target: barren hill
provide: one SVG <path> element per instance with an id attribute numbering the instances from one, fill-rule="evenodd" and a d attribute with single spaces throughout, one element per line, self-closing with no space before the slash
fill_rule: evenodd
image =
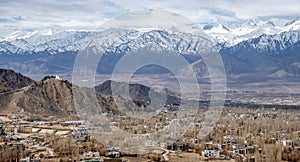
<path id="1" fill-rule="evenodd" d="M 0 93 L 14 90 L 22 88 L 31 84 L 35 81 L 19 73 L 17 73 L 12 70 L 0 69 Z"/>
<path id="2" fill-rule="evenodd" d="M 88 111 L 87 109 L 97 112 L 103 112 L 120 113 L 115 105 L 114 100 L 110 97 L 103 97 L 98 94 L 94 94 L 93 92 L 88 89 L 78 87 L 74 85 L 67 81 L 58 79 L 54 77 L 45 77 L 41 82 L 35 82 L 30 85 L 23 88 L 21 90 L 10 93 L 5 93 L 0 94 L 0 112 L 8 112 L 18 114 L 37 115 L 52 116 L 75 119 L 79 117 L 77 111 L 80 110 Z M 92 98 L 89 96 L 94 96 L 94 102 L 87 103 L 81 102 L 88 98 Z M 74 99 L 75 99 L 74 94 L 76 94 L 76 99 L 77 103 L 81 103 L 75 106 Z M 96 105 L 91 105 L 96 103 Z"/>
<path id="3" fill-rule="evenodd" d="M 109 80 L 95 87 L 95 91 L 100 94 L 106 96 L 123 96 L 128 97 L 130 97 L 126 99 L 129 99 L 136 103 L 135 104 L 139 106 L 143 105 L 146 106 L 151 103 L 153 106 L 158 107 L 159 105 L 155 105 L 155 103 L 160 103 L 165 102 L 165 105 L 174 105 L 173 104 L 179 105 L 181 101 L 180 96 L 180 95 L 173 92 L 165 88 L 165 89 L 161 90 L 151 89 L 150 87 L 136 83 L 132 84 L 133 83 L 117 82 Z M 129 92 L 129 96 L 125 94 Z M 163 104 L 159 106 L 164 106 Z"/>

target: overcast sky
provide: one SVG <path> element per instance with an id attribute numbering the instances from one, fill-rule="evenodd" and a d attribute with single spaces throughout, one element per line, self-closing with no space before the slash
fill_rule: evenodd
<path id="1" fill-rule="evenodd" d="M 199 23 L 208 22 L 216 20 L 225 21 L 241 21 L 254 18 L 263 17 L 287 17 L 292 18 L 300 15 L 300 0 L 212 0 L 0 0 L 0 30 L 4 31 L 21 29 L 25 30 L 44 29 L 80 29 L 84 30 L 89 29 L 93 29 L 100 25 L 104 22 L 115 16 L 139 9 L 164 9 L 168 11 L 174 12 L 184 16 L 195 22 Z"/>

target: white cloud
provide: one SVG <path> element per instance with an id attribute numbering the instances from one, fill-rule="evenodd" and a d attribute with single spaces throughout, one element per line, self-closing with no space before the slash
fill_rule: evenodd
<path id="1" fill-rule="evenodd" d="M 13 0 L 2 0 L 0 3 L 0 30 L 2 35 L 12 30 L 25 29 L 43 29 L 48 28 L 71 29 L 94 29 L 101 25 L 106 20 L 123 13 L 134 10 L 143 9 L 163 9 L 180 14 L 197 23 L 213 21 L 215 18 L 223 21 L 236 21 L 264 16 L 281 15 L 300 15 L 300 1 L 296 0 L 277 1 L 271 0 L 253 0 L 249 1 L 231 0 L 218 1 L 196 0 L 111 0 L 87 0 L 83 1 L 79 0 L 71 0 L 67 1 L 59 0 Z"/>

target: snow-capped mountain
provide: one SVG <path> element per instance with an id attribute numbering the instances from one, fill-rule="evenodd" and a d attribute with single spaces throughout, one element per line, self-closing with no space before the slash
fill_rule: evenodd
<path id="1" fill-rule="evenodd" d="M 284 32 L 285 31 L 300 30 L 300 16 L 295 19 L 285 24 L 284 28 Z"/>
<path id="2" fill-rule="evenodd" d="M 207 33 L 229 33 L 230 31 L 230 29 L 226 26 L 216 21 L 212 23 L 210 23 L 208 24 L 203 26 L 203 30 L 206 30 Z"/>
<path id="3" fill-rule="evenodd" d="M 205 26 L 203 28 L 205 32 L 215 38 L 218 42 L 227 44 L 227 46 L 232 46 L 237 44 L 245 40 L 247 40 L 251 38 L 255 38 L 263 34 L 276 34 L 281 32 L 282 30 L 281 28 L 277 26 L 271 21 L 262 21 L 258 19 L 253 19 L 251 20 L 246 22 L 234 28 L 228 29 L 230 28 L 220 23 L 213 23 L 217 25 L 213 25 Z"/>
<path id="4" fill-rule="evenodd" d="M 181 53 L 189 53 L 198 54 L 200 53 L 204 39 L 205 35 L 196 35 L 189 33 L 184 33 L 177 30 L 154 30 L 143 32 L 137 30 L 117 29 L 110 29 L 110 30 L 99 32 L 61 32 L 56 34 L 50 35 L 41 35 L 35 34 L 28 38 L 22 39 L 18 39 L 11 41 L 6 41 L 0 42 L 0 53 L 13 54 L 25 54 L 42 53 L 40 52 L 51 54 L 66 52 L 74 52 L 78 51 L 92 40 L 97 38 L 98 44 L 104 43 L 106 44 L 108 43 L 106 38 L 113 38 L 111 44 L 106 46 L 106 52 L 120 54 L 143 47 L 148 46 L 147 48 L 153 49 L 161 51 L 164 50 L 173 51 Z"/>
<path id="5" fill-rule="evenodd" d="M 0 53 L 13 54 L 30 54 L 35 53 L 44 52 L 52 54 L 58 53 L 66 51 L 78 51 L 84 43 L 84 38 L 88 37 L 90 33 L 88 32 L 59 32 L 61 33 L 53 34 L 45 34 L 41 35 L 40 33 L 36 33 L 31 36 L 27 38 L 20 38 L 10 41 L 4 41 L 0 43 Z"/>
<path id="6" fill-rule="evenodd" d="M 98 67 L 101 72 L 106 73 L 110 73 L 119 59 L 128 52 L 142 48 L 146 48 L 157 51 L 161 51 L 174 52 L 185 56 L 191 64 L 195 61 L 195 67 L 201 69 L 206 65 L 197 65 L 201 56 L 205 49 L 202 47 L 211 47 L 215 45 L 224 59 L 224 63 L 227 68 L 228 74 L 254 73 L 260 71 L 265 75 L 270 75 L 279 71 L 284 74 L 300 70 L 296 65 L 300 64 L 298 56 L 300 49 L 299 28 L 300 20 L 297 18 L 281 26 L 278 24 L 278 20 L 272 19 L 273 20 L 264 21 L 257 19 L 251 20 L 241 24 L 231 24 L 221 23 L 217 21 L 204 25 L 203 29 L 206 34 L 200 34 L 191 32 L 187 33 L 177 29 L 112 29 L 101 31 L 68 31 L 56 32 L 51 30 L 45 31 L 35 31 L 25 34 L 21 32 L 14 33 L 0 41 L 0 67 L 12 69 L 26 74 L 31 73 L 52 74 L 71 73 L 76 57 L 78 51 L 83 50 L 85 46 L 92 42 L 97 44 L 98 48 L 104 50 L 105 56 L 102 66 Z M 281 61 L 282 57 L 286 57 L 284 61 Z M 197 70 L 204 74 L 203 70 Z M 71 55 L 63 55 L 67 53 Z"/>
<path id="7" fill-rule="evenodd" d="M 300 16 L 299 16 L 293 20 L 291 20 L 291 21 L 286 23 L 285 26 L 294 25 L 292 24 L 299 23 L 300 19 Z"/>
<path id="8" fill-rule="evenodd" d="M 208 24 L 203 26 L 203 29 L 205 33 L 209 35 L 215 39 L 215 41 L 222 43 L 226 43 L 230 41 L 231 38 L 229 36 L 231 32 L 231 29 L 225 25 L 216 21 L 212 22 L 214 23 L 210 23 Z"/>
<path id="9" fill-rule="evenodd" d="M 16 31 L 8 35 L 4 38 L 0 39 L 3 41 L 12 41 L 18 39 L 25 39 L 30 37 L 35 34 L 36 31 Z"/>
<path id="10" fill-rule="evenodd" d="M 0 39 L 0 43 L 2 41 L 13 41 L 19 39 L 25 39 L 30 38 L 34 36 L 36 37 L 39 36 L 50 36 L 56 34 L 54 33 L 58 33 L 54 31 L 56 30 L 51 29 L 41 30 L 35 30 L 31 29 L 33 30 L 13 30 L 11 33 L 4 36 Z"/>
<path id="11" fill-rule="evenodd" d="M 22 54 L 26 53 L 28 54 L 44 52 L 54 54 L 69 51 L 79 51 L 89 40 L 93 36 L 102 37 L 100 36 L 107 37 L 105 36 L 110 31 L 104 32 L 78 31 L 69 31 L 57 32 L 52 30 L 38 31 L 31 30 L 33 31 L 16 31 L 5 37 L 0 43 L 0 53 L 13 54 Z M 217 21 L 204 25 L 203 28 L 204 32 L 213 38 L 212 41 L 216 44 L 221 44 L 225 47 L 235 46 L 239 43 L 253 38 L 257 38 L 263 34 L 272 35 L 291 31 L 300 30 L 300 17 L 297 18 L 288 22 L 283 26 L 277 25 L 279 20 L 277 19 L 272 19 L 265 21 L 257 19 L 253 19 L 241 24 L 233 23 L 222 23 Z M 169 45 L 172 49 L 175 43 L 177 49 L 173 49 L 182 52 L 191 52 L 198 53 L 199 47 L 197 49 L 196 45 L 198 37 L 194 34 L 181 32 L 174 30 L 167 30 L 150 29 L 144 30 L 121 31 L 118 36 L 123 36 L 107 50 L 114 50 L 110 52 L 117 52 L 122 53 L 126 49 L 135 49 L 148 43 L 153 40 L 156 45 L 160 45 L 160 48 L 167 48 Z M 111 32 L 119 32 L 119 31 L 115 30 Z"/>
<path id="12" fill-rule="evenodd" d="M 300 63 L 300 30 L 295 31 L 283 32 L 279 34 L 270 35 L 264 34 L 256 38 L 252 38 L 248 40 L 243 41 L 235 45 L 230 47 L 226 47 L 220 50 L 224 63 L 226 68 L 227 74 L 236 75 L 242 74 L 253 75 L 256 77 L 266 77 L 264 76 L 279 77 L 281 78 L 286 77 L 299 78 L 300 74 L 300 66 L 298 66 Z"/>
<path id="13" fill-rule="evenodd" d="M 300 42 L 300 30 L 296 30 L 298 31 L 294 31 L 284 32 L 279 34 L 271 35 L 264 34 L 256 38 L 254 38 L 241 42 L 234 46 L 227 48 L 222 49 L 221 52 L 238 53 L 244 53 L 255 54 L 253 53 L 260 54 L 270 54 L 268 55 L 280 54 L 284 52 L 286 50 L 292 47 L 296 44 Z"/>
<path id="14" fill-rule="evenodd" d="M 214 43 L 209 41 L 205 35 L 197 35 L 190 33 L 185 33 L 175 29 L 152 30 L 140 31 L 133 29 L 110 29 L 105 31 L 95 32 L 63 32 L 51 35 L 34 35 L 25 39 L 19 39 L 12 41 L 4 41 L 0 43 L 0 67 L 8 69 L 13 69 L 26 74 L 31 73 L 40 74 L 71 73 L 76 57 L 78 51 L 84 50 L 85 46 L 95 42 L 99 53 L 104 52 L 103 62 L 99 68 L 99 73 L 110 73 L 120 57 L 130 51 L 142 48 L 145 48 L 156 51 L 162 51 L 173 52 L 193 56 L 188 61 L 193 61 L 200 58 L 200 53 L 203 52 L 203 47 L 209 46 L 213 47 Z M 71 55 L 66 55 L 67 53 Z"/>

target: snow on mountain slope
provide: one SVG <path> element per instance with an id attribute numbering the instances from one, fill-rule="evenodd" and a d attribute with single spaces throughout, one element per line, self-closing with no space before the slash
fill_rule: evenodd
<path id="1" fill-rule="evenodd" d="M 282 27 L 286 25 L 289 21 L 292 21 L 287 19 L 281 18 L 272 18 L 267 21 L 269 21 L 273 22 L 275 26 Z"/>
<path id="2" fill-rule="evenodd" d="M 259 53 L 272 55 L 285 53 L 288 51 L 290 54 L 298 51 L 291 51 L 291 48 L 295 47 L 298 45 L 296 44 L 300 42 L 300 30 L 296 31 L 283 32 L 279 34 L 271 35 L 264 34 L 256 38 L 253 38 L 239 43 L 234 46 L 227 48 L 222 49 L 221 52 L 225 53 L 238 54 L 244 53 L 255 54 Z"/>
<path id="3" fill-rule="evenodd" d="M 287 25 L 285 25 L 283 30 L 285 31 L 300 30 L 300 16 L 295 19 L 287 23 L 285 24 Z"/>
<path id="4" fill-rule="evenodd" d="M 289 22 L 284 25 L 287 26 L 297 23 L 299 23 L 300 19 L 300 16 L 298 16 L 298 17 L 293 20 L 292 20 Z"/>
<path id="5" fill-rule="evenodd" d="M 30 37 L 36 33 L 38 31 L 21 31 L 17 30 L 19 31 L 14 31 L 14 32 L 8 35 L 4 38 L 2 40 L 8 41 L 12 41 L 18 39 L 25 39 Z"/>
<path id="6" fill-rule="evenodd" d="M 56 34 L 50 35 L 40 35 L 36 34 L 28 38 L 24 39 L 19 39 L 11 41 L 6 41 L 0 42 L 0 52 L 4 53 L 13 54 L 17 54 L 46 52 L 51 54 L 64 52 L 69 51 L 78 51 L 93 39 L 97 39 L 96 40 L 100 47 L 103 44 L 108 44 L 106 50 L 107 53 L 124 53 L 130 50 L 136 49 L 147 46 L 149 48 L 160 51 L 165 50 L 174 51 L 182 53 L 189 53 L 198 54 L 203 47 L 203 43 L 207 42 L 206 36 L 202 35 L 196 35 L 189 33 L 185 33 L 178 31 L 174 29 L 152 30 L 146 31 L 141 32 L 136 30 L 120 29 L 109 29 L 109 30 L 98 32 L 61 32 Z M 107 41 L 112 38 L 113 42 Z"/>
<path id="7" fill-rule="evenodd" d="M 215 38 L 218 42 L 222 43 L 226 43 L 230 46 L 232 46 L 238 44 L 238 43 L 248 39 L 257 37 L 263 34 L 275 34 L 280 32 L 282 28 L 275 26 L 275 24 L 271 21 L 267 21 L 265 22 L 258 19 L 253 19 L 237 27 L 230 29 L 224 25 L 220 23 L 211 27 L 209 26 L 204 26 L 203 28 L 205 32 Z"/>
<path id="8" fill-rule="evenodd" d="M 205 43 L 209 43 L 204 37 L 187 33 L 183 33 L 179 31 L 158 30 L 155 30 L 147 32 L 141 34 L 140 36 L 123 43 L 119 43 L 121 44 L 116 46 L 112 46 L 110 47 L 108 52 L 118 53 L 122 53 L 138 49 L 142 47 L 146 47 L 156 51 L 172 51 L 177 52 L 183 54 L 196 54 L 196 55 L 203 51 L 203 47 L 205 47 Z"/>
<path id="9" fill-rule="evenodd" d="M 13 40 L 0 41 L 0 67 L 13 69 L 28 74 L 65 74 L 70 76 L 78 52 L 92 40 L 97 50 L 105 53 L 97 70 L 98 74 L 107 74 L 111 73 L 121 57 L 129 51 L 136 50 L 143 47 L 151 50 L 184 54 L 184 56 L 195 68 L 200 77 L 208 75 L 203 62 L 200 57 L 203 52 L 203 47 L 212 46 L 217 44 L 224 62 L 228 74 L 251 74 L 255 75 L 258 71 L 262 75 L 278 74 L 279 77 L 283 74 L 294 76 L 298 75 L 299 68 L 298 64 L 300 47 L 300 30 L 295 30 L 300 21 L 296 19 L 282 27 L 277 25 L 271 21 L 251 20 L 243 24 L 237 25 L 232 24 L 230 25 L 221 23 L 216 21 L 203 27 L 204 31 L 209 36 L 191 32 L 184 32 L 178 29 L 158 29 L 154 28 L 132 29 L 111 29 L 97 32 L 93 31 L 70 31 L 56 32 L 52 30 L 48 31 L 36 32 L 33 35 Z M 282 32 L 283 28 L 288 31 Z M 160 71 L 156 69 L 152 69 L 148 71 L 154 70 Z"/>
<path id="10" fill-rule="evenodd" d="M 208 24 L 203 27 L 203 30 L 206 30 L 207 33 L 229 33 L 230 31 L 230 29 L 226 26 L 216 21 L 215 22 Z"/>
<path id="11" fill-rule="evenodd" d="M 30 37 L 28 38 L 23 38 L 10 41 L 4 41 L 0 43 L 0 50 L 2 53 L 13 54 L 21 54 L 28 53 L 28 54 L 41 52 L 45 51 L 50 53 L 54 53 L 66 51 L 78 51 L 82 46 L 86 40 L 83 38 L 85 38 L 89 37 L 90 33 L 88 32 L 62 32 L 51 35 L 50 33 L 45 34 L 41 35 L 43 34 L 37 32 Z"/>
<path id="12" fill-rule="evenodd" d="M 216 21 L 214 21 L 214 22 L 203 26 L 203 28 L 204 32 L 213 37 L 216 41 L 221 42 L 229 42 L 231 39 L 230 32 L 231 34 L 231 29 L 227 27 L 227 26 L 220 23 Z"/>
<path id="13" fill-rule="evenodd" d="M 108 47 L 106 52 L 111 53 L 123 53 L 129 50 L 136 49 L 148 45 L 152 48 L 161 50 L 164 49 L 176 51 L 182 53 L 191 53 L 196 54 L 201 51 L 201 40 L 204 35 L 191 33 L 182 32 L 176 29 L 162 29 L 146 28 L 133 30 L 121 29 L 111 29 L 107 31 L 96 32 L 86 31 L 67 31 L 57 32 L 53 30 L 37 31 L 16 31 L 4 38 L 4 41 L 0 41 L 0 53 L 5 54 L 22 54 L 45 53 L 51 54 L 67 52 L 77 52 L 86 44 L 90 41 L 91 37 L 103 37 L 104 44 L 107 43 L 105 37 L 114 32 L 115 42 Z M 285 32 L 290 32 L 300 30 L 300 16 L 282 26 L 278 25 L 282 21 L 278 19 L 272 19 L 265 21 L 254 19 L 241 24 L 233 23 L 223 23 L 216 21 L 203 26 L 204 32 L 212 38 L 213 43 L 221 45 L 218 49 L 234 46 L 242 42 L 250 39 L 257 38 L 263 35 L 273 35 Z M 276 48 L 281 48 L 281 45 L 279 44 Z M 267 39 L 277 39 L 272 37 Z M 103 41 L 99 39 L 100 42 Z"/>

